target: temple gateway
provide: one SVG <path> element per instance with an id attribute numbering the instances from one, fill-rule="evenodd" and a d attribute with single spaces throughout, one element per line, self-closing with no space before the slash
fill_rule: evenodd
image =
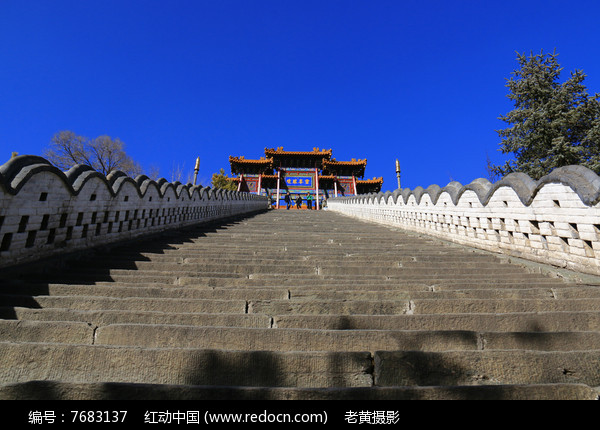
<path id="1" fill-rule="evenodd" d="M 367 159 L 346 161 L 338 161 L 332 157 L 332 150 L 322 150 L 314 147 L 312 151 L 286 151 L 280 146 L 277 150 L 265 148 L 265 156 L 257 160 L 230 156 L 229 158 L 232 174 L 237 176 L 230 179 L 238 184 L 238 191 L 244 191 L 269 196 L 273 205 L 277 207 L 285 207 L 284 197 L 288 191 L 294 201 L 301 195 L 303 203 L 302 207 L 306 207 L 307 196 L 312 194 L 313 202 L 313 208 L 319 209 L 330 196 L 347 196 L 381 191 L 383 177 L 367 180 L 363 179 L 367 163 Z"/>

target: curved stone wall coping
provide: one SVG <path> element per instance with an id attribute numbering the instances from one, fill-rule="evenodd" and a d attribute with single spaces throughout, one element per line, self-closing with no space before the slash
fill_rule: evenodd
<path id="1" fill-rule="evenodd" d="M 410 196 L 414 196 L 418 205 L 424 194 L 428 194 L 435 205 L 440 195 L 445 192 L 449 194 L 455 206 L 465 191 L 471 190 L 476 194 L 482 205 L 486 206 L 490 199 L 499 188 L 508 187 L 515 191 L 521 201 L 525 206 L 529 206 L 541 188 L 548 184 L 555 183 L 569 186 L 580 198 L 582 202 L 588 206 L 592 206 L 600 202 L 600 176 L 588 168 L 581 166 L 566 166 L 557 169 L 536 181 L 523 173 L 512 173 L 497 182 L 493 183 L 483 178 L 479 178 L 464 186 L 458 182 L 451 182 L 444 187 L 434 184 L 426 188 L 417 187 L 413 190 L 406 188 L 398 189 L 392 192 L 373 193 L 355 196 L 337 197 L 331 199 L 366 201 L 374 199 L 387 201 L 390 197 L 395 204 L 398 198 L 402 198 L 403 202 L 407 203 Z"/>

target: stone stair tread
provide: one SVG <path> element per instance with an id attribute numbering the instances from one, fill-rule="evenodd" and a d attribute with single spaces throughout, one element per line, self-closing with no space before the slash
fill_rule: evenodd
<path id="1" fill-rule="evenodd" d="M 414 350 L 425 351 L 468 350 L 506 350 L 575 351 L 600 350 L 600 332 L 591 331 L 579 332 L 513 332 L 450 330 L 374 330 L 364 329 L 336 330 L 267 328 L 228 328 L 226 337 L 222 327 L 206 327 L 174 325 L 113 324 L 97 328 L 95 344 L 173 348 L 186 343 L 186 347 L 199 348 L 215 347 L 228 350 L 254 350 L 297 351 L 300 344 L 303 351 L 335 351 Z"/>
<path id="2" fill-rule="evenodd" d="M 381 401 L 424 400 L 521 400 L 598 400 L 598 391 L 584 384 L 572 383 L 541 384 L 438 386 L 363 387 L 351 388 L 342 387 L 324 388 L 218 386 L 182 385 L 102 382 L 98 383 L 74 383 L 51 381 L 32 381 L 28 382 L 0 385 L 0 400 L 47 400 L 47 392 L 59 393 L 58 400 L 139 400 L 139 399 L 168 401 L 187 400 L 191 401 L 254 400 L 338 401 L 345 400 Z"/>
<path id="3" fill-rule="evenodd" d="M 10 320 L 51 321 L 76 321 L 85 322 L 95 326 L 118 323 L 163 324 L 173 324 L 177 325 L 188 324 L 193 324 L 205 326 L 236 327 L 271 327 L 271 317 L 263 314 L 231 313 L 221 312 L 217 313 L 197 312 L 192 313 L 180 312 L 154 311 L 146 310 L 142 311 L 126 310 L 90 310 L 66 308 L 50 308 L 0 307 L 0 317 Z"/>
<path id="4" fill-rule="evenodd" d="M 203 299 L 177 298 L 119 297 L 87 296 L 34 296 L 2 295 L 5 307 L 9 303 L 17 306 L 49 308 L 55 307 L 75 309 L 100 310 L 120 309 L 125 310 L 167 310 L 176 308 L 188 313 L 209 311 L 231 313 L 245 313 L 246 301 L 237 299 L 233 300 Z"/>
<path id="5" fill-rule="evenodd" d="M 23 342 L 47 342 L 83 344 L 133 346 L 156 348 L 177 348 L 183 345 L 187 348 L 216 348 L 230 350 L 252 350 L 297 351 L 300 344 L 304 351 L 355 351 L 388 349 L 393 350 L 443 351 L 450 350 L 505 350 L 582 351 L 600 349 L 600 332 L 594 331 L 566 332 L 509 332 L 453 330 L 383 330 L 361 329 L 339 330 L 267 328 L 242 328 L 236 327 L 147 324 L 137 323 L 130 324 L 114 323 L 98 327 L 88 323 L 57 321 L 36 321 L 0 320 L 0 334 L 4 341 Z"/>
<path id="6" fill-rule="evenodd" d="M 311 387 L 346 386 L 372 386 L 372 376 L 370 372 L 372 365 L 370 352 L 303 352 L 247 351 L 183 348 L 149 348 L 95 345 L 74 345 L 43 343 L 12 343 L 0 342 L 0 359 L 5 365 L 0 370 L 0 378 L 3 384 L 19 383 L 34 380 L 55 380 L 69 382 L 117 382 L 163 384 L 275 386 L 300 386 Z"/>
<path id="7" fill-rule="evenodd" d="M 234 327 L 265 327 L 346 330 L 356 329 L 373 330 L 483 330 L 526 331 L 559 331 L 567 329 L 573 332 L 600 330 L 600 313 L 594 311 L 560 312 L 527 312 L 496 314 L 482 313 L 403 315 L 327 315 L 320 314 L 302 315 L 276 315 L 272 316 L 256 313 L 193 313 L 156 311 L 90 310 L 81 310 L 65 308 L 46 308 L 0 307 L 0 317 L 7 319 L 13 319 L 38 321 L 77 321 L 86 322 L 95 326 L 120 323 L 192 325 Z"/>
<path id="8" fill-rule="evenodd" d="M 550 298 L 488 299 L 460 298 L 449 299 L 441 298 L 427 299 L 423 298 L 398 300 L 321 300 L 315 301 L 308 299 L 278 300 L 250 300 L 248 304 L 248 313 L 254 312 L 278 315 L 290 313 L 301 314 L 379 315 L 418 314 L 449 314 L 473 312 L 480 313 L 506 313 L 525 312 L 570 311 L 600 310 L 600 299 L 566 299 L 558 300 Z"/>
<path id="9" fill-rule="evenodd" d="M 379 351 L 374 354 L 375 368 L 382 373 L 375 375 L 375 386 L 419 385 L 521 384 L 554 383 L 579 383 L 583 381 L 590 386 L 600 386 L 600 350 L 586 351 L 543 351 L 521 350 L 492 350 L 488 351 L 450 351 L 438 352 L 416 351 Z"/>
<path id="10" fill-rule="evenodd" d="M 12 343 L 0 342 L 0 358 L 6 366 L 0 370 L 4 385 L 36 380 L 55 380 L 69 382 L 116 382 L 166 384 L 267 386 L 276 387 L 340 387 L 461 385 L 492 384 L 584 383 L 590 386 L 600 386 L 600 350 L 582 351 L 532 351 L 528 350 L 452 351 L 436 352 L 418 351 L 332 352 L 324 351 L 248 351 L 213 349 L 175 348 L 158 348 L 92 345 L 74 345 L 43 343 Z M 40 360 L 48 364 L 40 367 Z"/>
<path id="11" fill-rule="evenodd" d="M 555 331 L 568 330 L 572 332 L 581 331 L 600 331 L 600 313 L 596 311 L 554 311 L 552 312 L 510 312 L 501 314 L 493 313 L 477 313 L 473 312 L 449 314 L 377 315 L 273 315 L 273 326 L 281 328 L 313 328 L 337 330 L 366 329 L 386 330 L 405 329 L 441 330 L 446 329 L 481 330 L 525 331 Z"/>
<path id="12" fill-rule="evenodd" d="M 135 297 L 144 298 L 204 299 L 214 299 L 241 300 L 250 297 L 266 299 L 283 299 L 289 297 L 289 290 L 285 288 L 240 288 L 182 287 L 173 285 L 139 286 L 122 286 L 110 285 L 106 286 L 58 284 L 46 285 L 40 284 L 36 285 L 29 284 L 25 285 L 16 285 L 11 288 L 4 288 L 0 296 L 7 295 L 50 296 L 98 296 L 118 298 L 131 298 Z"/>

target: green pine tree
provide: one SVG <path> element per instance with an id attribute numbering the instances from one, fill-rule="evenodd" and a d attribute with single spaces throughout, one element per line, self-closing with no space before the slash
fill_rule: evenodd
<path id="1" fill-rule="evenodd" d="M 557 60 L 557 53 L 547 54 L 542 53 L 528 56 L 517 54 L 520 69 L 514 71 L 506 85 L 510 91 L 508 98 L 513 101 L 515 109 L 499 118 L 511 126 L 497 131 L 502 140 L 500 144 L 502 153 L 512 154 L 515 158 L 508 161 L 502 166 L 492 166 L 493 172 L 500 176 L 517 171 L 524 172 L 534 179 L 538 179 L 558 167 L 569 165 L 582 165 L 591 169 L 600 174 L 600 94 L 589 96 L 583 82 L 586 75 L 580 70 L 572 71 L 570 78 L 563 83 L 559 83 L 561 68 Z"/>
<path id="2" fill-rule="evenodd" d="M 227 177 L 223 168 L 221 168 L 219 172 L 212 175 L 212 187 L 216 189 L 220 188 L 227 190 L 233 190 L 233 191 L 237 190 L 237 184 Z"/>

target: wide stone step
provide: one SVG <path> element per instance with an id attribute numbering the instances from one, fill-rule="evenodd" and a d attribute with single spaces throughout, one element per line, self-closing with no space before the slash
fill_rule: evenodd
<path id="1" fill-rule="evenodd" d="M 498 277 L 509 278 L 540 278 L 539 274 L 524 273 L 520 271 L 497 267 L 465 268 L 458 267 L 448 268 L 437 268 L 433 266 L 429 269 L 418 270 L 408 267 L 385 267 L 377 266 L 365 267 L 359 264 L 345 265 L 303 264 L 277 264 L 272 266 L 247 264 L 226 265 L 222 264 L 190 264 L 151 263 L 141 262 L 134 265 L 143 267 L 114 268 L 106 269 L 94 267 L 79 268 L 71 271 L 70 277 L 75 277 L 82 273 L 86 277 L 97 275 L 102 276 L 110 276 L 129 275 L 152 276 L 178 273 L 182 276 L 194 276 L 206 273 L 222 273 L 247 275 L 254 274 L 266 274 L 270 276 L 285 275 L 358 275 L 362 276 L 375 275 L 383 275 L 406 279 L 427 278 L 467 277 L 472 278 Z"/>
<path id="2" fill-rule="evenodd" d="M 107 285 L 35 284 L 15 284 L 1 288 L 0 298 L 4 294 L 15 295 L 46 296 L 97 296 L 119 298 L 141 297 L 150 298 L 202 299 L 237 300 L 246 300 L 250 298 L 259 299 L 288 299 L 290 294 L 289 289 L 280 287 L 266 288 L 223 288 L 201 287 L 181 287 L 173 285 L 161 285 L 149 286 L 142 284 L 131 286 L 120 286 L 111 283 Z"/>
<path id="3" fill-rule="evenodd" d="M 91 344 L 93 340 L 94 329 L 90 324 L 82 322 L 49 321 L 28 321 L 6 320 L 0 320 L 0 338 L 4 342 L 53 342 L 60 343 Z"/>
<path id="4" fill-rule="evenodd" d="M 225 285 L 230 279 L 255 280 L 252 285 L 264 285 L 278 283 L 283 286 L 291 283 L 302 284 L 313 284 L 317 282 L 324 282 L 341 284 L 346 283 L 368 283 L 376 281 L 407 282 L 419 282 L 431 284 L 447 284 L 472 283 L 493 285 L 560 284 L 562 282 L 549 279 L 545 279 L 529 274 L 502 275 L 482 274 L 476 276 L 472 274 L 456 274 L 451 277 L 447 277 L 442 274 L 434 275 L 407 274 L 400 276 L 380 274 L 369 274 L 359 273 L 351 275 L 345 273 L 337 274 L 319 274 L 317 269 L 310 273 L 300 271 L 296 273 L 234 273 L 225 271 L 217 272 L 179 272 L 147 271 L 141 272 L 116 270 L 112 273 L 92 272 L 71 273 L 64 276 L 55 276 L 44 278 L 49 283 L 90 283 L 107 282 L 147 284 L 158 283 L 174 285 L 196 285 L 210 280 L 211 285 Z M 31 280 L 40 282 L 39 277 Z"/>
<path id="5" fill-rule="evenodd" d="M 593 286 L 550 288 L 546 287 L 532 288 L 525 286 L 521 288 L 488 288 L 484 289 L 470 288 L 434 288 L 418 286 L 402 286 L 397 289 L 370 290 L 366 289 L 344 289 L 338 288 L 331 290 L 326 288 L 318 289 L 299 288 L 289 287 L 289 298 L 294 299 L 298 298 L 318 300 L 344 299 L 349 300 L 381 300 L 404 299 L 444 299 L 467 298 L 490 299 L 526 298 L 567 299 L 600 298 L 600 288 Z"/>
<path id="6" fill-rule="evenodd" d="M 153 270 L 166 271 L 193 270 L 218 271 L 224 267 L 233 268 L 239 267 L 245 270 L 267 268 L 281 270 L 286 270 L 295 267 L 311 270 L 316 267 L 327 269 L 335 268 L 348 270 L 353 269 L 358 265 L 365 269 L 363 260 L 351 258 L 337 259 L 323 259 L 310 256 L 293 259 L 272 259 L 247 257 L 242 260 L 227 258 L 181 258 L 142 260 L 134 260 L 104 261 L 95 263 L 91 269 L 96 270 L 113 270 L 117 269 L 138 270 Z M 379 270 L 385 269 L 397 271 L 401 273 L 411 270 L 423 271 L 431 273 L 442 273 L 451 274 L 458 271 L 471 272 L 478 272 L 482 271 L 504 273 L 526 273 L 523 269 L 513 266 L 491 262 L 473 263 L 460 263 L 439 261 L 434 263 L 422 262 L 402 261 L 398 259 L 381 259 L 371 262 L 372 268 Z"/>
<path id="7" fill-rule="evenodd" d="M 321 388 L 208 386 L 188 385 L 105 383 L 72 383 L 52 381 L 32 381 L 0 386 L 0 400 L 145 400 L 195 401 L 228 400 L 240 401 L 249 400 L 346 401 L 391 401 L 416 400 L 598 400 L 598 392 L 587 385 L 575 383 L 571 384 L 504 385 L 396 387 Z"/>
<path id="8" fill-rule="evenodd" d="M 432 255 L 432 253 L 419 254 L 413 253 L 406 254 L 394 249 L 386 253 L 366 251 L 359 253 L 347 250 L 321 250 L 317 247 L 313 250 L 299 249 L 293 249 L 278 251 L 272 248 L 265 248 L 261 250 L 252 250 L 236 248 L 222 250 L 216 245 L 203 250 L 192 249 L 188 250 L 179 250 L 156 254 L 147 253 L 131 254 L 126 254 L 119 257 L 118 263 L 134 261 L 174 263 L 206 263 L 217 262 L 225 264 L 237 264 L 244 262 L 255 264 L 277 264 L 283 262 L 313 261 L 336 264 L 366 263 L 371 264 L 398 264 L 418 268 L 427 268 L 434 264 L 449 267 L 457 265 L 467 267 L 486 265 L 493 265 L 510 269 L 510 265 L 502 259 L 493 257 L 479 258 L 473 258 L 469 255 L 459 256 L 451 254 L 442 254 Z M 109 266 L 113 265 L 108 262 L 100 262 Z"/>
<path id="9" fill-rule="evenodd" d="M 66 308 L 84 310 L 108 310 L 115 309 L 139 311 L 155 311 L 168 312 L 177 308 L 178 312 L 193 313 L 255 313 L 271 315 L 302 314 L 373 315 L 484 313 L 547 312 L 572 311 L 600 311 L 600 299 L 477 299 L 471 298 L 449 299 L 408 299 L 386 300 L 314 300 L 306 299 L 242 300 L 132 297 L 74 296 L 39 296 L 5 295 L 1 297 L 5 306 L 40 308 Z"/>
<path id="10" fill-rule="evenodd" d="M 2 294 L 16 295 L 81 296 L 99 296 L 120 298 L 135 297 L 207 299 L 231 300 L 270 299 L 355 300 L 402 300 L 435 298 L 439 299 L 462 298 L 496 299 L 511 298 L 537 298 L 560 299 L 585 298 L 600 298 L 600 288 L 592 286 L 553 288 L 544 287 L 538 288 L 492 288 L 481 289 L 469 288 L 465 289 L 451 288 L 446 289 L 427 287 L 420 285 L 402 285 L 395 288 L 381 288 L 377 285 L 360 288 L 356 286 L 331 286 L 323 285 L 318 288 L 266 286 L 261 287 L 243 286 L 239 288 L 218 288 L 206 286 L 184 287 L 173 285 L 153 285 L 148 286 L 144 284 L 120 286 L 115 282 L 107 285 L 29 284 L 18 283 L 2 286 Z"/>
<path id="11" fill-rule="evenodd" d="M 273 315 L 273 327 L 286 328 L 298 328 L 332 330 L 471 330 L 527 332 L 572 331 L 600 331 L 600 313 L 596 311 L 578 311 L 576 312 L 527 312 L 496 314 L 471 313 L 430 315 L 284 315 Z"/>
<path id="12" fill-rule="evenodd" d="M 546 288 L 526 289 L 477 289 L 437 291 L 421 288 L 417 289 L 397 290 L 372 290 L 334 289 L 336 290 L 324 289 L 319 290 L 315 289 L 290 288 L 289 294 L 289 298 L 294 299 L 327 300 L 403 300 L 435 298 L 437 299 L 450 298 L 470 298 L 491 299 L 514 298 L 555 298 L 554 292 L 550 289 Z"/>
<path id="13" fill-rule="evenodd" d="M 536 274 L 526 273 L 504 273 L 500 276 L 496 274 L 480 273 L 476 275 L 472 274 L 452 274 L 452 276 L 447 276 L 443 274 L 433 274 L 409 272 L 401 275 L 387 274 L 373 274 L 366 272 L 349 274 L 345 273 L 333 274 L 313 274 L 309 275 L 305 273 L 299 274 L 288 273 L 284 274 L 280 273 L 253 273 L 248 276 L 255 279 L 266 279 L 279 278 L 283 276 L 300 280 L 312 276 L 313 279 L 320 279 L 341 282 L 347 282 L 353 280 L 381 280 L 402 282 L 407 281 L 439 282 L 444 283 L 475 282 L 486 282 L 492 284 L 518 283 L 523 284 L 529 282 L 535 282 L 540 281 L 548 284 L 555 283 L 562 284 L 560 280 L 545 279 Z M 201 273 L 193 274 L 186 272 L 180 278 L 192 278 L 206 275 Z"/>
<path id="14" fill-rule="evenodd" d="M 411 331 L 389 330 L 385 331 L 365 330 L 339 330 L 277 329 L 248 329 L 209 327 L 148 325 L 134 324 L 116 324 L 98 328 L 95 334 L 95 345 L 113 345 L 168 348 L 182 347 L 191 348 L 214 348 L 232 350 L 247 350 L 298 351 L 300 347 L 302 351 L 374 351 L 383 349 L 409 351 L 512 350 L 572 351 L 600 349 L 600 332 L 496 332 L 415 330 Z"/>
<path id="15" fill-rule="evenodd" d="M 591 387 L 600 386 L 600 350 L 584 351 L 546 352 L 542 351 L 514 350 L 492 351 L 459 351 L 437 352 L 409 351 L 382 351 L 374 353 L 375 386 L 418 386 L 441 385 L 447 386 L 483 384 L 514 384 L 583 383 Z"/>
<path id="16" fill-rule="evenodd" d="M 213 278 L 204 276 L 194 277 L 183 277 L 171 281 L 177 284 L 193 287 L 198 286 L 225 287 L 229 286 L 234 287 L 244 286 L 251 287 L 286 287 L 290 288 L 299 287 L 312 289 L 316 288 L 344 290 L 353 287 L 380 291 L 385 290 L 437 290 L 499 288 L 505 289 L 534 288 L 560 288 L 568 285 L 562 282 L 551 280 L 531 280 L 523 282 L 519 280 L 501 280 L 495 279 L 475 280 L 471 279 L 463 280 L 442 279 L 424 280 L 402 280 L 385 277 L 361 277 L 349 278 L 320 276 L 315 279 L 304 277 L 282 276 L 267 277 L 255 275 L 248 277 L 241 277 L 233 278 L 229 277 Z M 117 282 L 121 285 L 135 286 L 134 279 L 131 278 Z M 109 285 L 108 281 L 90 281 L 99 285 Z"/>
<path id="17" fill-rule="evenodd" d="M 78 310 L 62 308 L 51 308 L 47 309 L 16 307 L 0 307 L 0 318 L 11 320 L 46 321 L 73 321 L 84 322 L 93 327 L 125 323 L 186 325 L 222 327 L 317 329 L 322 330 L 433 330 L 502 331 L 509 332 L 596 331 L 600 330 L 600 313 L 594 311 L 487 314 L 417 315 L 277 315 L 254 314 L 196 313 L 119 310 Z"/>
<path id="18" fill-rule="evenodd" d="M 179 312 L 220 313 L 245 313 L 247 305 L 245 300 L 184 299 L 135 297 L 121 298 L 111 298 L 95 296 L 32 296 L 4 295 L 2 298 L 3 306 L 13 306 L 37 308 L 63 308 L 83 310 L 110 310 L 119 309 L 125 311 L 154 311 L 167 312 L 175 310 Z"/>
<path id="19" fill-rule="evenodd" d="M 333 257 L 330 253 L 319 254 L 303 252 L 293 253 L 279 253 L 276 258 L 268 253 L 250 253 L 246 251 L 239 251 L 233 255 L 231 251 L 219 252 L 218 248 L 199 253 L 194 251 L 180 252 L 179 255 L 170 254 L 138 255 L 128 254 L 117 257 L 113 255 L 108 259 L 96 262 L 96 266 L 114 268 L 123 265 L 131 265 L 137 267 L 141 267 L 146 264 L 162 263 L 179 264 L 216 264 L 233 265 L 241 263 L 255 265 L 261 264 L 271 266 L 283 263 L 319 263 L 327 265 L 349 265 L 363 263 L 375 264 L 383 266 L 408 267 L 415 269 L 431 269 L 434 262 L 436 268 L 453 268 L 457 266 L 468 268 L 479 267 L 502 267 L 508 270 L 512 269 L 517 270 L 516 266 L 510 266 L 502 260 L 489 258 L 485 260 L 464 258 L 460 259 L 450 256 L 442 256 L 434 258 L 430 256 L 426 259 L 421 257 L 399 255 L 397 250 L 386 254 L 370 254 L 358 255 L 345 252 Z"/>
<path id="20" fill-rule="evenodd" d="M 429 292 L 471 295 L 481 289 L 481 294 L 497 294 L 501 296 L 511 296 L 513 292 L 520 296 L 529 294 L 536 296 L 561 298 L 598 297 L 600 289 L 597 285 L 571 284 L 560 282 L 540 280 L 526 282 L 483 280 L 477 282 L 457 280 L 451 281 L 444 280 L 429 282 L 418 280 L 405 280 L 374 278 L 370 277 L 353 279 L 323 277 L 308 280 L 304 277 L 274 277 L 270 278 L 242 277 L 231 278 L 224 276 L 219 278 L 203 277 L 186 278 L 170 277 L 149 282 L 133 277 L 126 278 L 126 282 L 91 280 L 87 283 L 72 284 L 45 282 L 38 280 L 27 282 L 4 283 L 0 288 L 0 293 L 41 295 L 46 294 L 82 294 L 87 290 L 90 295 L 101 294 L 112 295 L 111 291 L 118 295 L 120 290 L 125 294 L 129 292 L 148 290 L 148 296 L 155 293 L 159 296 L 170 295 L 169 291 L 180 292 L 185 295 L 208 294 L 202 291 L 227 289 L 258 291 L 258 294 L 274 295 L 283 294 L 287 291 L 297 297 L 313 295 L 317 293 L 330 294 L 344 294 L 354 291 L 358 294 L 389 294 L 409 292 Z M 269 293 L 268 290 L 277 290 L 277 293 Z"/>
<path id="21" fill-rule="evenodd" d="M 0 356 L 3 366 L 0 370 L 0 384 L 5 385 L 37 380 L 73 382 L 125 382 L 129 383 L 273 387 L 309 387 L 434 386 L 521 384 L 584 384 L 592 387 L 600 385 L 600 350 L 567 352 L 523 351 L 510 350 L 429 352 L 419 351 L 337 352 L 290 352 L 118 347 L 94 345 L 72 345 L 29 343 L 0 343 Z"/>
<path id="22" fill-rule="evenodd" d="M 85 345 L 72 345 L 29 343 L 10 343 L 0 342 L 0 385 L 12 384 L 36 380 L 75 382 L 116 382 L 162 384 L 228 386 L 311 387 L 371 387 L 373 381 L 371 353 L 366 352 L 284 352 L 262 351 L 237 351 L 210 349 L 150 348 Z"/>
<path id="23" fill-rule="evenodd" d="M 363 301 L 327 300 L 316 301 L 310 300 L 253 300 L 248 303 L 248 312 L 273 315 L 296 314 L 312 314 L 365 315 L 436 314 L 477 313 L 510 313 L 521 312 L 600 311 L 600 299 L 566 299 L 562 300 L 548 299 L 501 299 L 497 300 L 485 299 L 465 299 L 426 299 L 404 300 L 367 300 Z"/>
<path id="24" fill-rule="evenodd" d="M 97 327 L 90 324 L 74 322 L 0 320 L 0 334 L 4 341 L 19 342 L 43 342 L 106 345 L 137 346 L 153 348 L 212 348 L 250 351 L 254 350 L 297 351 L 300 344 L 303 351 L 372 351 L 384 349 L 395 350 L 441 351 L 476 350 L 509 350 L 575 351 L 600 349 L 600 332 L 487 332 L 448 330 L 327 330 L 264 328 L 210 327 L 146 324 L 113 324 Z"/>
<path id="25" fill-rule="evenodd" d="M 82 310 L 66 308 L 51 308 L 45 309 L 21 307 L 0 307 L 0 318 L 11 320 L 48 321 L 75 321 L 84 322 L 93 327 L 111 324 L 127 323 L 188 325 L 226 327 L 271 327 L 273 321 L 270 316 L 258 314 L 232 313 L 185 313 L 172 308 L 171 312 L 163 311 L 109 310 Z"/>

